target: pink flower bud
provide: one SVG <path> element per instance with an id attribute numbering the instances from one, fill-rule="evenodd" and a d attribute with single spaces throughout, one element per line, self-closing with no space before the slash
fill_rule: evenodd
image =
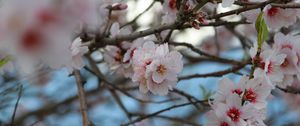
<path id="1" fill-rule="evenodd" d="M 127 9 L 128 5 L 126 4 L 120 3 L 116 3 L 114 4 L 113 4 L 111 9 L 114 10 L 123 10 Z"/>

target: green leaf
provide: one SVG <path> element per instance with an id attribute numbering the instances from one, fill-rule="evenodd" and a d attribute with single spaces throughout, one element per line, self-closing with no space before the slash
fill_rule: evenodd
<path id="1" fill-rule="evenodd" d="M 10 60 L 9 56 L 7 56 L 2 59 L 0 59 L 0 69 L 2 67 L 10 61 Z"/>
<path id="2" fill-rule="evenodd" d="M 257 36 L 258 48 L 261 48 L 263 44 L 264 40 L 265 42 L 268 37 L 269 33 L 268 28 L 266 24 L 263 16 L 263 12 L 262 12 L 258 15 L 255 26 L 256 28 L 256 30 L 258 34 Z"/>

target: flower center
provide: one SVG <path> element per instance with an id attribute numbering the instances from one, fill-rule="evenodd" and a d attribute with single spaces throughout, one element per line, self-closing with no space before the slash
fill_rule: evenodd
<path id="1" fill-rule="evenodd" d="M 276 15 L 278 12 L 279 11 L 278 8 L 274 7 L 271 7 L 267 12 L 269 17 L 270 15 L 271 17 Z"/>
<path id="2" fill-rule="evenodd" d="M 226 122 L 222 122 L 221 124 L 220 122 L 220 126 L 228 126 L 230 125 Z"/>
<path id="3" fill-rule="evenodd" d="M 38 20 L 40 21 L 41 25 L 43 25 L 55 22 L 57 21 L 57 18 L 55 14 L 50 12 L 51 11 L 45 10 L 43 10 L 39 12 L 37 16 Z"/>
<path id="4" fill-rule="evenodd" d="M 238 122 L 239 120 L 239 116 L 240 118 L 241 113 L 237 108 L 234 107 L 230 108 L 227 112 L 227 116 L 231 118 L 230 119 L 234 122 Z"/>
<path id="5" fill-rule="evenodd" d="M 286 57 L 284 61 L 281 65 L 281 67 L 285 68 L 286 67 L 289 65 L 289 62 L 287 58 Z"/>
<path id="6" fill-rule="evenodd" d="M 41 48 L 42 42 L 41 34 L 38 31 L 34 30 L 27 30 L 29 31 L 25 32 L 21 38 L 21 46 L 24 50 L 29 51 L 35 50 L 39 48 L 40 46 Z"/>
<path id="7" fill-rule="evenodd" d="M 134 48 L 130 53 L 130 57 L 131 59 L 134 55 L 136 48 Z"/>
<path id="8" fill-rule="evenodd" d="M 290 49 L 293 49 L 293 46 L 289 44 L 284 44 L 283 46 L 282 44 L 282 49 L 286 48 Z"/>
<path id="9" fill-rule="evenodd" d="M 173 10 L 174 10 L 178 9 L 176 7 L 176 0 L 169 0 L 169 4 L 168 2 L 170 8 Z"/>
<path id="10" fill-rule="evenodd" d="M 146 66 L 151 64 L 153 62 L 149 60 L 150 61 L 147 61 L 145 62 Z"/>
<path id="11" fill-rule="evenodd" d="M 246 90 L 244 95 L 243 98 L 244 99 L 253 103 L 256 102 L 256 98 L 257 96 L 255 92 L 251 89 L 247 89 L 249 90 Z"/>
<path id="12" fill-rule="evenodd" d="M 116 54 L 115 58 L 114 56 L 115 61 L 120 62 L 122 61 L 122 56 L 121 51 L 117 51 Z"/>
<path id="13" fill-rule="evenodd" d="M 165 74 L 165 73 L 167 70 L 165 66 L 163 65 L 159 65 L 156 70 L 156 72 L 162 75 Z"/>
<path id="14" fill-rule="evenodd" d="M 240 95 L 244 92 L 240 89 L 239 89 L 232 90 L 232 93 L 236 93 L 236 94 Z"/>

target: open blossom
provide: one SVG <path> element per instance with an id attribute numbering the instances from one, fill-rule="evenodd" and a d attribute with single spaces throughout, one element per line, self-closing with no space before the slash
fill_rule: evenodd
<path id="1" fill-rule="evenodd" d="M 248 80 L 246 84 L 244 85 L 243 86 L 244 91 L 242 99 L 254 105 L 257 109 L 261 109 L 266 108 L 266 104 L 267 104 L 266 100 L 267 98 L 270 94 L 273 87 L 267 84 L 265 80 L 260 78 L 255 78 Z"/>
<path id="2" fill-rule="evenodd" d="M 203 126 L 232 126 L 233 124 L 228 117 L 227 119 L 226 116 L 221 115 L 217 115 L 214 110 L 210 110 L 210 111 L 206 113 L 207 121 L 207 123 Z"/>
<path id="3" fill-rule="evenodd" d="M 211 124 L 211 122 L 220 122 L 219 125 L 220 126 L 232 126 L 230 125 L 237 126 L 246 126 L 247 124 L 246 120 L 250 119 L 254 119 L 257 114 L 257 109 L 251 104 L 242 104 L 242 100 L 241 97 L 236 94 L 231 94 L 226 98 L 226 102 L 225 103 L 221 102 L 215 103 L 213 110 L 218 118 L 216 118 L 221 120 L 212 120 L 208 118 L 208 124 Z"/>
<path id="4" fill-rule="evenodd" d="M 284 75 L 281 70 L 281 66 L 284 61 L 286 57 L 286 54 L 279 53 L 278 50 L 274 50 L 270 48 L 266 43 L 262 48 L 262 52 L 260 53 L 258 67 L 264 71 L 257 71 L 257 74 L 261 74 L 262 75 L 266 78 L 268 83 L 271 85 L 276 85 L 276 83 L 281 83 L 284 77 Z M 253 60 L 255 59 L 255 57 L 257 50 L 257 46 L 253 47 L 255 48 L 250 49 L 250 54 Z"/>
<path id="5" fill-rule="evenodd" d="M 298 12 L 297 11 L 299 10 L 293 9 L 282 9 L 278 7 L 272 7 L 271 5 L 267 5 L 264 9 L 264 17 L 268 26 L 271 28 L 276 29 L 283 27 L 286 27 L 291 25 L 295 23 L 297 19 L 297 16 L 296 16 Z"/>
<path id="6" fill-rule="evenodd" d="M 295 75 L 299 76 L 299 64 L 298 66 L 299 60 L 299 49 L 297 44 L 298 36 L 294 36 L 290 34 L 285 35 L 281 33 L 276 33 L 274 37 L 274 42 L 273 47 L 269 47 L 266 43 L 262 48 L 262 49 L 261 53 L 259 57 L 258 69 L 255 70 L 255 75 L 260 76 L 266 78 L 267 82 L 272 85 L 277 86 L 284 88 L 291 85 L 294 79 Z M 250 50 L 250 54 L 253 59 L 255 58 L 255 55 L 257 51 L 257 46 L 256 46 Z"/>
<path id="7" fill-rule="evenodd" d="M 266 107 L 266 99 L 269 95 L 272 88 L 273 87 L 269 85 L 261 78 L 254 78 L 249 80 L 247 76 L 243 76 L 237 84 L 236 84 L 231 80 L 227 78 L 223 78 L 219 83 L 219 86 L 217 92 L 214 97 L 214 102 L 222 102 L 224 103 L 228 97 L 229 96 L 232 94 L 235 94 L 241 97 L 242 97 L 243 100 L 253 104 L 253 105 L 259 109 Z"/>
<path id="8" fill-rule="evenodd" d="M 110 69 L 114 73 L 118 74 L 119 75 L 124 75 L 126 77 L 130 77 L 132 73 L 132 71 L 131 69 L 127 67 L 127 64 L 123 62 L 123 58 L 125 50 L 126 50 L 125 46 L 123 46 L 127 42 L 123 42 L 121 45 L 121 46 L 106 46 L 104 49 L 104 55 L 103 53 L 104 61 L 109 64 L 108 65 Z"/>
<path id="9" fill-rule="evenodd" d="M 263 10 L 264 14 L 265 15 L 263 15 L 267 25 L 271 28 L 274 29 L 278 29 L 282 27 L 287 27 L 295 23 L 297 19 L 297 16 L 299 13 L 297 9 L 284 9 L 277 7 L 272 7 L 271 5 L 267 5 Z M 260 9 L 256 9 L 244 12 L 243 11 L 243 15 L 251 22 L 255 22 L 256 19 L 260 12 Z M 257 2 L 254 0 L 252 0 L 248 2 Z M 265 0 L 261 1 L 259 2 L 265 2 L 263 1 Z"/>
<path id="10" fill-rule="evenodd" d="M 154 94 L 165 95 L 167 94 L 169 89 L 171 89 L 176 85 L 177 81 L 177 74 L 181 71 L 183 66 L 182 57 L 180 53 L 176 51 L 171 51 L 170 53 L 169 49 L 168 44 L 164 44 L 159 46 L 155 45 L 152 41 L 147 41 L 149 42 L 145 42 L 143 46 L 137 49 L 136 49 L 135 53 L 133 57 L 133 64 L 134 74 L 132 78 L 133 81 L 138 83 L 140 88 L 141 92 L 145 93 L 149 90 Z"/>
<path id="11" fill-rule="evenodd" d="M 155 56 L 157 56 L 155 60 L 153 60 L 151 64 L 147 66 L 146 75 L 147 76 L 149 76 L 147 85 L 150 91 L 155 94 L 159 94 L 163 95 L 167 94 L 168 90 L 174 88 L 177 82 L 177 75 L 182 69 L 183 65 L 182 61 L 182 57 L 180 53 L 176 51 L 169 52 L 169 48 L 167 44 L 165 44 L 158 47 L 157 47 L 156 51 Z"/>
<path id="12" fill-rule="evenodd" d="M 71 48 L 72 60 L 72 66 L 71 64 L 68 68 L 68 66 L 66 67 L 70 70 L 68 71 L 74 71 L 71 69 L 78 69 L 78 70 L 82 68 L 84 66 L 84 62 L 82 58 L 83 55 L 89 51 L 88 47 L 86 46 L 82 46 L 82 43 L 80 39 L 76 39 L 72 44 L 70 50 Z"/>
<path id="13" fill-rule="evenodd" d="M 219 87 L 218 87 L 216 95 L 214 97 L 212 104 L 211 103 L 212 110 L 207 113 L 207 117 L 208 121 L 205 126 L 260 126 L 265 126 L 263 121 L 266 117 L 266 99 L 270 94 L 272 87 L 266 83 L 265 79 L 256 77 L 251 79 L 247 76 L 243 76 L 237 84 L 227 78 L 222 79 L 219 83 Z"/>
<path id="14" fill-rule="evenodd" d="M 283 34 L 279 32 L 280 33 L 276 33 L 274 37 L 274 42 L 275 42 L 273 46 L 274 50 L 278 50 L 279 53 L 283 54 L 287 55 L 286 56 L 283 63 L 282 63 L 280 67 L 282 72 L 284 75 L 283 81 L 284 82 L 276 84 L 282 87 L 290 86 L 292 84 L 293 80 L 293 76 L 297 74 L 298 72 L 297 67 L 298 58 L 297 53 L 296 49 L 297 50 L 295 43 L 297 43 L 297 37 L 289 34 L 287 35 L 283 35 Z"/>
<path id="15" fill-rule="evenodd" d="M 145 93 L 149 90 L 145 90 L 147 89 L 146 80 L 145 73 L 146 75 L 146 70 L 147 66 L 151 64 L 154 59 L 154 53 L 157 47 L 152 41 L 148 41 L 144 43 L 140 48 L 136 49 L 135 54 L 134 56 L 133 54 L 133 67 L 134 73 L 132 77 L 133 82 L 138 82 L 140 87 L 140 91 L 144 92 Z"/>
<path id="16" fill-rule="evenodd" d="M 242 95 L 243 91 L 244 93 L 243 85 L 245 85 L 247 80 L 247 79 L 248 78 L 244 77 L 239 80 L 241 81 L 237 83 L 239 84 L 236 84 L 231 80 L 227 78 L 224 78 L 219 81 L 219 86 L 216 93 L 214 97 L 214 102 L 225 102 L 227 98 L 230 94 L 233 94 Z"/>

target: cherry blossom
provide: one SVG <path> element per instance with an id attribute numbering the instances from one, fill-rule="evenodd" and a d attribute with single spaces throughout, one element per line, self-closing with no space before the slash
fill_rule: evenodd
<path id="1" fill-rule="evenodd" d="M 125 50 L 123 45 L 122 43 L 120 47 L 116 46 L 107 46 L 105 47 L 103 57 L 105 62 L 109 64 L 108 65 L 113 74 L 114 73 L 115 73 L 119 75 L 124 75 L 125 77 L 129 77 L 131 74 L 131 70 L 127 68 L 123 61 L 123 57 L 126 49 Z"/>
<path id="2" fill-rule="evenodd" d="M 220 116 L 216 115 L 215 111 L 212 110 L 206 113 L 207 121 L 207 123 L 203 126 L 232 126 L 233 124 L 228 117 L 227 119 L 226 116 Z"/>
<path id="3" fill-rule="evenodd" d="M 213 102 L 211 104 L 212 110 L 209 112 L 207 114 L 208 121 L 206 125 L 211 126 L 209 125 L 221 126 L 225 125 L 226 126 L 244 126 L 248 125 L 253 126 L 263 126 L 265 125 L 263 121 L 266 117 L 266 108 L 267 98 L 270 94 L 272 88 L 272 85 L 267 84 L 265 78 L 255 76 L 254 78 L 249 79 L 249 76 L 243 76 L 237 84 L 236 84 L 231 80 L 227 78 L 223 78 L 219 83 L 219 86 L 216 93 L 213 98 Z"/>
<path id="4" fill-rule="evenodd" d="M 250 79 L 249 81 L 249 77 L 245 76 L 244 75 L 236 85 L 232 80 L 231 80 L 227 78 L 223 78 L 219 83 L 219 86 L 217 92 L 214 97 L 214 103 L 217 102 L 222 102 L 224 103 L 228 97 L 229 96 L 232 94 L 235 94 L 241 97 L 245 101 L 247 101 L 253 104 L 256 108 L 260 109 L 266 107 L 266 99 L 269 95 L 272 88 L 272 86 L 267 84 L 262 78 L 258 78 Z"/>
<path id="5" fill-rule="evenodd" d="M 282 9 L 278 7 L 272 7 L 271 5 L 267 5 L 263 10 L 264 14 L 264 18 L 266 22 L 267 25 L 272 29 L 278 29 L 282 27 L 287 27 L 295 23 L 297 19 L 297 16 L 294 15 L 297 15 L 299 13 L 298 10 L 294 9 Z M 260 12 L 260 9 L 254 9 L 256 10 L 252 10 L 244 12 L 243 11 L 243 15 L 247 18 L 247 20 L 254 23 L 257 17 Z M 249 1 L 252 2 L 257 2 L 255 1 Z M 262 2 L 264 1 L 259 1 Z"/>
<path id="6" fill-rule="evenodd" d="M 270 94 L 273 87 L 267 84 L 267 83 L 264 79 L 258 78 L 254 78 L 249 80 L 248 80 L 246 84 L 244 85 L 243 90 L 244 91 L 242 99 L 245 101 L 252 103 L 257 109 L 262 109 L 266 107 L 267 102 L 266 100 L 267 98 Z"/>
<path id="7" fill-rule="evenodd" d="M 77 70 L 81 69 L 84 65 L 84 60 L 83 62 L 82 56 L 89 51 L 88 48 L 89 47 L 83 46 L 82 47 L 82 43 L 80 39 L 76 39 L 72 44 L 70 50 L 71 48 L 72 60 L 72 68 L 69 67 L 71 66 L 67 67 L 69 70 L 70 71 L 74 71 L 71 69 L 77 69 Z"/>
<path id="8" fill-rule="evenodd" d="M 157 56 L 147 68 L 146 72 L 146 76 L 151 76 L 147 79 L 149 79 L 149 83 L 147 85 L 149 89 L 152 93 L 157 94 L 163 95 L 167 94 L 168 89 L 172 89 L 175 85 L 177 82 L 177 75 L 182 69 L 183 65 L 182 60 L 181 62 L 182 57 L 180 53 L 175 51 L 169 52 L 168 46 L 169 45 L 166 44 L 159 46 L 156 50 L 155 56 Z"/>
<path id="9" fill-rule="evenodd" d="M 236 84 L 231 80 L 227 78 L 223 78 L 223 79 L 219 81 L 219 86 L 217 91 L 214 97 L 214 101 L 217 102 L 225 102 L 227 98 L 230 94 L 233 94 L 242 95 L 244 91 L 243 86 L 244 85 L 245 85 L 247 81 L 247 77 L 242 77 L 239 83 L 237 84 Z"/>
<path id="10" fill-rule="evenodd" d="M 134 56 L 133 54 L 133 67 L 134 73 L 132 77 L 133 82 L 135 82 L 139 83 L 140 89 L 140 91 L 145 93 L 147 92 L 146 78 L 145 79 L 146 70 L 147 66 L 151 64 L 154 58 L 154 53 L 157 47 L 152 41 L 146 41 L 140 48 L 136 49 L 135 54 Z"/>
<path id="11" fill-rule="evenodd" d="M 138 48 L 134 52 L 133 58 L 133 62 L 132 66 L 134 70 L 134 75 L 133 73 L 132 79 L 133 81 L 138 83 L 140 88 L 141 92 L 145 93 L 149 90 L 154 94 L 165 95 L 167 94 L 169 89 L 171 89 L 176 85 L 177 81 L 177 74 L 182 70 L 183 62 L 181 61 L 182 55 L 176 51 L 169 51 L 169 45 L 165 44 L 159 46 L 155 45 L 152 41 L 149 41 L 144 43 L 142 47 Z"/>
<path id="12" fill-rule="evenodd" d="M 222 117 L 223 116 L 229 120 L 230 120 L 230 123 L 232 123 L 236 126 L 244 126 L 248 123 L 244 120 L 250 119 L 255 117 L 257 113 L 255 113 L 256 110 L 252 104 L 246 104 L 242 105 L 242 100 L 239 96 L 235 94 L 230 94 L 226 100 L 226 103 L 222 103 L 222 102 L 216 104 L 216 107 L 214 108 L 215 112 L 218 117 Z"/>
<path id="13" fill-rule="evenodd" d="M 276 29 L 283 27 L 286 27 L 291 25 L 295 23 L 297 19 L 297 16 L 294 16 L 298 13 L 297 11 L 299 10 L 291 9 L 283 9 L 276 7 L 272 7 L 271 5 L 267 5 L 264 9 L 264 17 L 268 26 L 271 28 Z"/>
<path id="14" fill-rule="evenodd" d="M 276 85 L 276 83 L 281 83 L 284 77 L 284 75 L 281 70 L 281 65 L 284 61 L 286 57 L 286 54 L 282 54 L 275 50 L 269 49 L 262 51 L 259 57 L 259 62 L 258 67 L 263 70 L 263 72 L 259 70 L 257 71 L 257 75 L 262 75 L 266 78 L 268 83 L 271 85 Z M 251 56 L 252 55 L 257 53 L 253 53 L 255 49 L 250 50 L 250 52 Z M 264 47 L 267 48 L 269 47 Z M 253 59 L 255 58 L 254 56 Z"/>

